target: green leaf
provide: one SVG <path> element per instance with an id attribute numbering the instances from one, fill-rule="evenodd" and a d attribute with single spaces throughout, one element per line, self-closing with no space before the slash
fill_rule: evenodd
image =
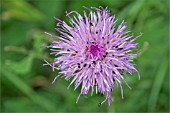
<path id="1" fill-rule="evenodd" d="M 9 62 L 8 68 L 12 70 L 14 73 L 19 74 L 25 74 L 31 71 L 31 67 L 33 62 L 33 57 L 34 59 L 33 55 L 30 55 L 24 58 L 20 61 L 19 62 L 13 61 L 12 60 L 10 64 Z"/>
<path id="2" fill-rule="evenodd" d="M 40 47 L 46 44 L 43 44 L 43 40 L 44 42 L 43 38 L 45 38 L 43 34 L 41 33 L 38 33 L 34 34 L 33 38 L 34 36 L 34 41 L 33 45 L 34 49 L 33 47 L 34 53 L 36 56 L 42 55 L 42 53 L 43 49 Z"/>

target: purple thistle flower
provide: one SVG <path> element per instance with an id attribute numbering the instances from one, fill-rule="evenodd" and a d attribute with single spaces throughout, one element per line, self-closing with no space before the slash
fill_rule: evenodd
<path id="1" fill-rule="evenodd" d="M 47 34 L 51 36 L 54 40 L 50 46 L 43 46 L 46 48 L 51 48 L 51 53 L 58 57 L 54 58 L 54 63 L 48 63 L 47 60 L 45 65 L 50 65 L 54 72 L 54 69 L 61 70 L 55 78 L 53 84 L 57 78 L 61 76 L 65 77 L 65 80 L 70 80 L 68 79 L 73 78 L 68 88 L 74 83 L 75 88 L 73 89 L 76 90 L 81 84 L 81 90 L 76 102 L 77 103 L 79 99 L 82 94 L 87 94 L 91 88 L 91 96 L 93 92 L 100 93 L 106 95 L 105 100 L 98 105 L 102 105 L 106 101 L 108 101 L 108 106 L 112 100 L 111 93 L 115 85 L 120 86 L 122 97 L 123 99 L 123 95 L 122 82 L 123 82 L 130 88 L 126 81 L 125 81 L 123 76 L 127 73 L 137 72 L 138 73 L 138 77 L 140 80 L 140 76 L 138 72 L 135 68 L 133 62 L 132 58 L 136 57 L 138 53 L 133 53 L 133 49 L 139 45 L 133 42 L 143 34 L 141 34 L 135 38 L 133 35 L 129 35 L 129 31 L 125 31 L 126 27 L 126 24 L 123 20 L 116 30 L 115 26 L 116 22 L 115 17 L 110 15 L 110 11 L 106 8 L 100 6 L 99 8 L 91 7 L 91 9 L 84 7 L 86 9 L 90 11 L 88 16 L 84 10 L 84 14 L 82 17 L 77 11 L 72 11 L 68 13 L 66 11 L 66 15 L 70 20 L 70 26 L 63 21 L 59 20 L 60 19 L 55 18 L 58 22 L 56 30 L 62 35 L 58 36 L 54 36 L 48 33 Z M 71 18 L 70 14 L 75 13 L 77 17 Z M 57 38 L 60 41 L 56 41 Z"/>

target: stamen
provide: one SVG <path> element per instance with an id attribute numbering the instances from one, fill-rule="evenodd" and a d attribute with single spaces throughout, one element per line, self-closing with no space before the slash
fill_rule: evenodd
<path id="1" fill-rule="evenodd" d="M 91 42 L 90 46 L 88 47 L 88 51 L 87 55 L 92 59 L 96 59 L 102 57 L 103 57 L 104 51 L 104 47 L 95 42 Z"/>

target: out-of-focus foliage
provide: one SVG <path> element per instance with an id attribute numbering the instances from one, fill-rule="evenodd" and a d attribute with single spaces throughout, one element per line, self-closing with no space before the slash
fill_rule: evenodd
<path id="1" fill-rule="evenodd" d="M 1 112 L 81 112 L 169 112 L 169 75 L 168 36 L 169 25 L 168 10 L 168 0 L 71 0 L 13 0 L 1 0 L 1 66 L 0 70 L 1 74 Z M 125 98 L 122 100 L 119 88 L 115 88 L 112 94 L 114 101 L 109 108 L 106 103 L 102 106 L 98 108 L 98 103 L 104 99 L 104 97 L 100 95 L 93 95 L 92 97 L 89 95 L 81 97 L 78 104 L 75 103 L 77 97 L 81 89 L 74 91 L 72 86 L 70 90 L 66 90 L 69 83 L 62 79 L 58 79 L 53 85 L 51 83 L 53 79 L 57 74 L 57 70 L 53 74 L 50 67 L 43 67 L 44 59 L 51 61 L 54 56 L 49 56 L 49 50 L 40 48 L 40 46 L 47 45 L 52 41 L 48 36 L 43 33 L 46 31 L 54 34 L 58 34 L 53 28 L 55 27 L 56 23 L 54 16 L 60 19 L 67 21 L 69 20 L 65 16 L 65 11 L 75 10 L 82 14 L 84 9 L 81 7 L 84 6 L 89 7 L 94 6 L 96 7 L 101 6 L 105 7 L 108 6 L 114 16 L 115 15 L 119 19 L 118 24 L 123 20 L 127 22 L 129 30 L 130 28 L 137 36 L 141 31 L 144 35 L 136 41 L 140 44 L 139 48 L 141 52 L 135 60 L 138 69 L 141 75 L 141 79 L 139 82 L 136 74 L 134 74 L 128 78 L 126 78 L 129 84 L 132 88 L 130 91 L 124 84 L 123 86 Z"/>

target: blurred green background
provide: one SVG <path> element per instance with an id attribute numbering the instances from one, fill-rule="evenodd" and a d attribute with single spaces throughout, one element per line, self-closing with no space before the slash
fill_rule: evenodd
<path id="1" fill-rule="evenodd" d="M 78 112 L 145 112 L 169 112 L 169 74 L 168 37 L 169 28 L 168 5 L 169 0 L 68 0 L 70 1 L 62 0 L 1 0 L 1 66 L 0 70 L 1 74 L 1 112 Z M 102 6 L 104 7 L 109 6 L 111 13 L 119 19 L 118 24 L 124 19 L 127 23 L 130 30 L 137 36 L 141 31 L 144 35 L 135 41 L 140 44 L 139 50 L 141 50 L 141 52 L 135 60 L 136 64 L 141 76 L 141 80 L 139 81 L 136 73 L 126 79 L 133 90 L 129 90 L 124 83 L 123 86 L 125 98 L 122 101 L 121 96 L 120 89 L 115 87 L 112 94 L 114 101 L 109 108 L 106 102 L 100 107 L 98 107 L 98 103 L 102 101 L 106 97 L 99 95 L 88 96 L 83 96 L 82 95 L 77 105 L 75 102 L 80 90 L 80 88 L 73 92 L 73 86 L 71 86 L 70 90 L 67 90 L 68 82 L 60 78 L 52 86 L 51 82 L 57 74 L 57 72 L 53 73 L 51 67 L 43 67 L 44 59 L 52 61 L 54 56 L 49 55 L 50 50 L 39 48 L 43 45 L 49 45 L 52 41 L 49 36 L 44 34 L 45 31 L 49 32 L 53 34 L 58 34 L 54 29 L 56 22 L 53 17 L 55 16 L 60 19 L 67 21 L 68 20 L 65 15 L 65 11 L 77 10 L 82 15 L 84 10 L 82 6 L 90 7 L 93 6 L 97 7 Z"/>

